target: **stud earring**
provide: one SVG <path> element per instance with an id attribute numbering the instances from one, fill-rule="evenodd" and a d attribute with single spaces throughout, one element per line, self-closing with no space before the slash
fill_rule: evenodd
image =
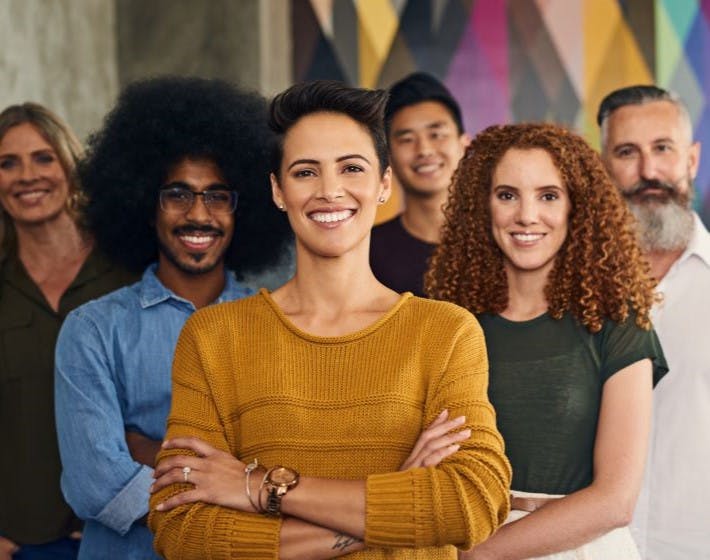
<path id="1" fill-rule="evenodd" d="M 385 202 L 385 198 L 384 196 L 380 196 L 378 199 L 378 202 L 381 204 Z"/>
<path id="2" fill-rule="evenodd" d="M 285 208 L 283 204 L 279 204 L 278 207 L 282 212 Z"/>

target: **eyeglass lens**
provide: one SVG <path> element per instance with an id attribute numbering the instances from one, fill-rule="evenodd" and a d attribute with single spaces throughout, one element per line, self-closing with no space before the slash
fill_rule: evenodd
<path id="1" fill-rule="evenodd" d="M 204 204 L 210 212 L 221 213 L 229 213 L 235 210 L 238 196 L 236 191 L 226 188 L 214 188 L 201 192 L 195 192 L 188 188 L 180 186 L 162 188 L 160 191 L 160 205 L 163 210 L 169 212 L 187 212 L 194 204 L 197 196 L 202 196 Z"/>

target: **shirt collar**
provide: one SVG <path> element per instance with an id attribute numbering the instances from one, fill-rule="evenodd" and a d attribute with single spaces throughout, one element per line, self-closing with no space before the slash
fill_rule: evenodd
<path id="1" fill-rule="evenodd" d="M 710 232 L 706 229 L 699 216 L 694 211 L 694 227 L 691 239 L 685 251 L 678 260 L 679 263 L 683 262 L 692 256 L 695 255 L 702 259 L 707 266 L 710 267 Z"/>
<path id="2" fill-rule="evenodd" d="M 194 311 L 193 303 L 177 295 L 162 284 L 156 275 L 157 263 L 152 263 L 145 271 L 141 280 L 139 288 L 139 296 L 141 307 L 145 309 L 159 304 L 168 300 L 173 300 L 187 305 Z M 244 297 L 253 293 L 250 289 L 242 285 L 237 281 L 233 271 L 226 270 L 225 273 L 225 285 L 223 290 L 220 295 L 214 303 L 220 303 L 237 299 Z"/>

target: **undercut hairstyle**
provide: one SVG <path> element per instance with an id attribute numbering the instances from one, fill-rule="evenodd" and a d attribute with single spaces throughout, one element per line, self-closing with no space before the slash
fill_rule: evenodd
<path id="1" fill-rule="evenodd" d="M 602 148 L 605 144 L 606 136 L 606 126 L 608 118 L 613 112 L 620 108 L 631 105 L 641 105 L 652 102 L 665 101 L 673 104 L 678 110 L 681 118 L 687 129 L 688 140 L 692 141 L 693 130 L 691 118 L 685 105 L 680 97 L 674 92 L 663 89 L 653 85 L 634 85 L 614 90 L 605 97 L 600 104 L 596 120 L 601 130 Z"/>
<path id="2" fill-rule="evenodd" d="M 217 165 L 228 186 L 236 190 L 239 196 L 232 242 L 226 254 L 226 265 L 241 277 L 246 273 L 257 273 L 278 261 L 290 237 L 288 222 L 272 204 L 268 178 L 268 154 L 273 137 L 267 126 L 266 102 L 259 94 L 241 90 L 225 81 L 178 77 L 161 77 L 133 83 L 123 91 L 116 106 L 106 117 L 102 129 L 89 138 L 87 159 L 80 167 L 81 180 L 88 195 L 87 219 L 100 249 L 113 259 L 134 271 L 139 271 L 158 258 L 158 245 L 155 224 L 159 192 L 172 166 L 185 159 L 209 159 Z"/>
<path id="3" fill-rule="evenodd" d="M 85 202 L 77 175 L 77 165 L 84 155 L 84 149 L 80 141 L 66 122 L 56 114 L 40 104 L 29 102 L 9 106 L 0 113 L 0 140 L 12 128 L 24 124 L 31 124 L 36 130 L 53 149 L 67 178 L 69 189 L 69 198 L 67 207 L 73 219 L 81 225 L 82 210 Z M 8 216 L 6 222 L 11 222 Z"/>
<path id="4" fill-rule="evenodd" d="M 277 140 L 274 144 L 271 160 L 271 172 L 279 178 L 283 155 L 283 141 L 286 134 L 302 117 L 317 113 L 333 113 L 346 115 L 364 127 L 372 138 L 379 164 L 380 177 L 384 174 L 389 164 L 387 145 L 383 119 L 387 95 L 386 91 L 349 87 L 337 81 L 321 80 L 296 84 L 276 96 L 270 104 L 269 126 L 277 134 Z"/>
<path id="5" fill-rule="evenodd" d="M 426 292 L 432 297 L 457 303 L 474 313 L 501 314 L 508 306 L 508 286 L 503 254 L 492 235 L 491 196 L 493 173 L 508 149 L 543 149 L 550 155 L 567 189 L 571 204 L 567 236 L 556 257 L 545 290 L 549 313 L 558 320 L 568 311 L 591 332 L 599 332 L 606 318 L 622 323 L 632 314 L 640 328 L 651 328 L 649 313 L 655 300 L 654 285 L 637 243 L 633 219 L 618 191 L 609 178 L 597 153 L 582 138 L 562 127 L 550 124 L 520 124 L 489 127 L 474 138 L 455 173 L 445 211 L 446 220 L 440 244 L 434 254 L 425 281 Z"/>
<path id="6" fill-rule="evenodd" d="M 393 117 L 400 110 L 409 106 L 428 101 L 440 102 L 448 111 L 457 127 L 459 136 L 464 133 L 462 114 L 459 104 L 443 83 L 429 74 L 422 72 L 416 72 L 409 75 L 392 85 L 389 90 L 389 97 L 385 111 L 385 123 L 387 135 L 389 133 Z"/>

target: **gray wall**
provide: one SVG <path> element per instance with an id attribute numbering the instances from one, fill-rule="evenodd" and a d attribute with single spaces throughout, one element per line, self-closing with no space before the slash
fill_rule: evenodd
<path id="1" fill-rule="evenodd" d="M 0 107 L 31 100 L 46 105 L 68 121 L 81 138 L 101 122 L 102 117 L 114 101 L 118 88 L 114 0 L 0 0 L 0 75 L 2 79 L 0 89 Z"/>
<path id="2" fill-rule="evenodd" d="M 290 52 L 289 3 L 281 0 L 117 0 L 117 32 L 119 81 L 122 85 L 143 77 L 166 73 L 226 79 L 269 95 L 290 85 Z"/>
<path id="3" fill-rule="evenodd" d="M 44 104 L 67 120 L 81 138 L 100 126 L 103 117 L 113 104 L 120 88 L 132 80 L 166 73 L 223 78 L 270 95 L 291 84 L 291 44 L 289 20 L 290 3 L 282 0 L 0 0 L 0 107 L 29 100 Z"/>
<path id="4" fill-rule="evenodd" d="M 82 139 L 100 126 L 104 115 L 113 105 L 121 87 L 133 80 L 161 74 L 193 75 L 230 80 L 269 96 L 291 84 L 290 2 L 283 0 L 0 0 L 0 110 L 8 105 L 30 100 L 44 104 L 64 118 Z M 268 275 L 249 279 L 250 285 L 275 287 L 288 276 L 292 267 L 292 254 L 283 266 Z M 0 240 L 3 230 L 0 216 Z"/>

